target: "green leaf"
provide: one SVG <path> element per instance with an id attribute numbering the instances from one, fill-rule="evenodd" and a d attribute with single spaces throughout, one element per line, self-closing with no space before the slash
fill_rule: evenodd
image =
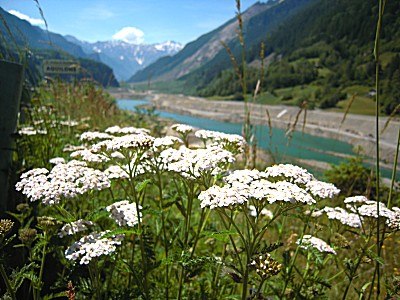
<path id="1" fill-rule="evenodd" d="M 137 184 L 136 184 L 135 188 L 137 192 L 141 192 L 144 188 L 145 189 L 148 184 L 152 182 L 151 181 L 150 179 L 148 179 L 144 180 L 144 181 Z"/>
<path id="2" fill-rule="evenodd" d="M 371 250 L 367 250 L 367 255 L 371 258 L 377 262 L 381 265 L 384 265 L 384 259 L 376 254 L 375 252 Z"/>
<path id="3" fill-rule="evenodd" d="M 359 296 L 359 300 L 365 299 L 364 298 L 364 297 L 368 287 L 372 284 L 372 282 L 368 282 L 362 286 Z"/>
<path id="4" fill-rule="evenodd" d="M 210 237 L 220 241 L 226 241 L 229 235 L 235 235 L 239 234 L 235 231 L 233 230 L 224 230 L 222 231 L 218 231 L 214 232 L 210 231 L 204 231 L 203 234 L 204 237 Z"/>

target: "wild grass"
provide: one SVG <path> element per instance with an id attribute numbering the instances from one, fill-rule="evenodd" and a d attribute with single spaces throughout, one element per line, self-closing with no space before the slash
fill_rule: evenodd
<path id="1" fill-rule="evenodd" d="M 305 169 L 288 164 L 270 166 L 260 171 L 249 167 L 249 142 L 254 147 L 250 112 L 246 110 L 246 127 L 244 137 L 195 129 L 186 125 L 173 125 L 174 137 L 159 132 L 151 115 L 128 115 L 118 110 L 113 101 L 103 90 L 89 82 L 49 82 L 38 87 L 26 112 L 28 117 L 20 129 L 19 154 L 16 158 L 21 175 L 16 187 L 19 192 L 17 209 L 9 212 L 9 220 L 0 220 L 0 271 L 3 287 L 1 297 L 15 299 L 50 299 L 54 298 L 89 299 L 320 299 L 328 298 L 359 299 L 374 298 L 389 299 L 400 296 L 397 246 L 400 217 L 399 198 L 394 188 L 398 157 L 396 153 L 390 189 L 381 188 L 379 168 L 379 127 L 376 128 L 377 148 L 377 170 L 374 178 L 357 163 L 339 167 L 328 176 L 336 185 L 318 180 Z M 379 125 L 379 75 L 377 71 L 376 84 L 376 118 Z M 379 65 L 379 25 L 375 50 L 377 69 Z M 260 100 L 259 86 L 250 101 Z M 240 23 L 240 1 L 237 1 L 238 17 Z M 295 122 L 302 122 L 300 109 Z M 380 1 L 381 17 L 385 1 Z M 240 157 L 245 157 L 245 164 L 240 164 Z M 351 104 L 345 110 L 351 111 Z"/>

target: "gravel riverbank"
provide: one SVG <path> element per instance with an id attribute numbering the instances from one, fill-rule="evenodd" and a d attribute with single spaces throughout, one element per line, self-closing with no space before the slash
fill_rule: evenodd
<path id="1" fill-rule="evenodd" d="M 346 142 L 356 147 L 361 147 L 364 154 L 372 158 L 376 158 L 375 127 L 375 116 L 369 116 L 348 114 L 344 122 L 342 124 L 343 113 L 325 111 L 318 109 L 307 111 L 306 121 L 304 128 L 304 132 L 312 135 L 335 139 Z M 122 94 L 112 93 L 112 96 L 119 98 L 137 98 L 138 96 L 149 99 L 156 108 L 170 112 L 214 119 L 219 121 L 236 122 L 242 122 L 244 119 L 244 103 L 237 101 L 215 101 L 202 98 L 180 95 L 156 94 L 143 94 L 139 95 L 132 92 L 125 92 Z M 294 106 L 250 104 L 251 120 L 253 124 L 259 124 L 268 125 L 268 118 L 267 109 L 271 118 L 271 126 L 286 129 L 292 125 L 300 109 Z M 400 122 L 397 120 L 392 120 L 384 132 L 380 134 L 380 154 L 383 166 L 391 167 L 393 161 L 396 148 L 397 138 L 397 132 L 400 127 Z M 302 112 L 294 130 L 303 131 L 304 112 Z M 379 126 L 382 130 L 387 120 L 387 117 L 381 117 Z"/>

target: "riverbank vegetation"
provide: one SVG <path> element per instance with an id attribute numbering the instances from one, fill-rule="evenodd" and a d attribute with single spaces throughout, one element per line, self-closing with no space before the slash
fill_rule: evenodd
<path id="1" fill-rule="evenodd" d="M 377 217 L 375 196 L 364 169 L 361 173 L 357 163 L 333 170 L 327 177 L 341 187 L 341 191 L 333 184 L 319 180 L 306 170 L 290 164 L 277 164 L 261 170 L 243 168 L 242 158 L 245 142 L 241 136 L 203 130 L 180 124 L 173 125 L 174 136 L 167 136 L 156 129 L 145 115 L 129 115 L 119 111 L 103 91 L 89 83 L 70 84 L 55 82 L 38 87 L 26 114 L 26 121 L 19 129 L 18 155 L 15 160 L 20 177 L 16 182 L 16 209 L 4 216 L 0 224 L 2 289 L 10 299 L 28 298 L 37 299 L 67 298 L 72 299 L 247 299 L 279 298 L 283 299 L 332 297 L 355 298 L 374 294 L 378 285 L 369 283 L 377 261 L 384 270 L 380 293 L 388 299 L 398 293 L 397 251 L 399 222 L 398 196 L 381 191 L 388 200 L 380 204 L 380 218 Z M 379 233 L 385 232 L 381 254 L 376 256 L 377 221 L 381 225 Z M 347 175 L 349 171 L 362 176 L 357 179 Z"/>
<path id="2" fill-rule="evenodd" d="M 150 112 L 137 111 L 134 115 L 119 111 L 113 99 L 99 87 L 88 81 L 70 83 L 47 81 L 35 88 L 22 114 L 14 162 L 16 173 L 11 191 L 15 204 L 0 219 L 0 256 L 1 296 L 5 299 L 298 299 L 392 299 L 400 296 L 399 252 L 400 209 L 399 195 L 395 185 L 400 134 L 398 140 L 390 188 L 381 187 L 379 168 L 379 126 L 376 133 L 377 146 L 376 173 L 364 167 L 358 158 L 333 168 L 322 178 L 317 178 L 305 169 L 285 162 L 276 162 L 260 169 L 256 163 L 257 143 L 254 138 L 251 116 L 246 105 L 243 136 L 193 128 L 185 124 L 175 124 L 168 128 Z M 306 59 L 296 68 L 288 61 L 281 71 L 314 93 L 318 91 L 311 83 L 319 75 Z M 384 6 L 381 0 L 379 4 L 379 16 L 375 50 L 375 112 L 378 125 L 381 106 L 379 69 L 380 65 L 379 38 Z M 242 96 L 253 89 L 248 83 L 254 70 L 246 67 L 245 51 L 240 65 L 234 65 Z M 334 91 L 328 101 L 345 100 L 341 91 Z M 243 32 L 239 1 L 237 1 L 240 40 Z M 275 81 L 281 89 L 289 88 L 283 83 L 287 78 L 283 75 Z M 259 96 L 261 77 L 254 87 L 253 100 Z M 286 101 L 292 101 L 287 90 Z"/>

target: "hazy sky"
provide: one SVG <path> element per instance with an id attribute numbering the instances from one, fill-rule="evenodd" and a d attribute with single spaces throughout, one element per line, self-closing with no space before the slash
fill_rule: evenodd
<path id="1" fill-rule="evenodd" d="M 235 0 L 96 0 L 38 0 L 43 11 L 50 31 L 63 34 L 70 34 L 80 39 L 92 42 L 110 40 L 114 38 L 136 43 L 154 43 L 173 40 L 184 44 L 217 27 L 235 16 Z M 34 0 L 0 0 L 0 6 L 4 9 L 39 26 L 44 27 L 39 11 Z M 242 11 L 258 1 L 256 0 L 241 0 Z"/>

